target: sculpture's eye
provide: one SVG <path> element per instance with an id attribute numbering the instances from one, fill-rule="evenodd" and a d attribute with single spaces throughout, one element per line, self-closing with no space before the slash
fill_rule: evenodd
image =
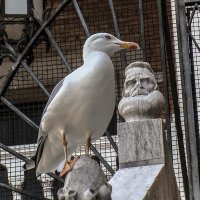
<path id="1" fill-rule="evenodd" d="M 111 38 L 111 36 L 107 35 L 105 35 L 104 38 L 107 38 L 105 39 L 110 40 Z"/>
<path id="2" fill-rule="evenodd" d="M 154 89 L 155 88 L 155 84 L 154 81 L 149 78 L 144 78 L 140 80 L 141 82 L 141 86 L 146 90 L 150 91 Z"/>
<path id="3" fill-rule="evenodd" d="M 136 83 L 136 80 L 134 79 L 132 80 L 127 81 L 126 86 L 129 87 L 134 87 Z"/>

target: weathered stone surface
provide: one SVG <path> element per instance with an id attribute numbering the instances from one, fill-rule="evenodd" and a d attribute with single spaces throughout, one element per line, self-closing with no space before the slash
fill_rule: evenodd
<path id="1" fill-rule="evenodd" d="M 118 132 L 119 154 L 119 162 L 121 168 L 126 167 L 141 166 L 153 164 L 164 164 L 164 151 L 163 136 L 162 119 L 151 119 L 149 120 L 143 120 L 131 122 L 127 122 L 118 124 Z"/>
<path id="2" fill-rule="evenodd" d="M 181 200 L 179 192 L 177 188 L 175 176 L 173 172 L 166 165 L 162 164 L 152 165 L 148 166 L 136 167 L 126 168 L 118 170 L 114 176 L 109 182 L 112 186 L 112 200 Z"/>

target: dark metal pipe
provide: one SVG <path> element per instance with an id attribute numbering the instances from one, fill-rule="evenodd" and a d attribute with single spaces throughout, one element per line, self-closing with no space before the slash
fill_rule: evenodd
<path id="1" fill-rule="evenodd" d="M 113 2 L 112 0 L 109 0 L 109 4 L 111 12 L 114 25 L 115 33 L 118 38 L 121 39 L 118 23 L 117 18 L 114 7 Z M 122 93 L 120 85 L 123 85 L 122 78 L 121 78 L 119 73 L 117 71 L 116 75 L 116 79 L 118 87 L 117 88 L 118 94 L 121 94 Z M 122 65 L 123 69 L 125 69 L 127 65 L 126 58 L 125 50 L 121 50 L 123 51 L 120 51 L 120 56 L 122 61 Z"/>
<path id="2" fill-rule="evenodd" d="M 25 162 L 25 163 L 29 163 L 34 161 L 30 159 L 29 159 L 17 152 L 12 149 L 1 143 L 0 144 L 0 148 L 11 154 L 17 158 Z M 64 183 L 64 180 L 58 176 L 51 172 L 52 173 L 47 173 L 48 175 L 54 178 L 63 183 Z"/>
<path id="3" fill-rule="evenodd" d="M 29 163 L 31 160 L 25 157 L 12 149 L 1 143 L 0 144 L 0 148 L 13 155 L 21 160 L 22 160 L 27 163 Z"/>
<path id="4" fill-rule="evenodd" d="M 118 153 L 118 147 L 112 137 L 108 130 L 105 132 L 107 137 L 110 142 L 116 153 Z"/>
<path id="5" fill-rule="evenodd" d="M 36 76 L 32 71 L 25 61 L 23 59 L 21 62 L 22 66 L 26 69 L 31 76 L 36 82 L 40 88 L 44 91 L 44 94 L 45 92 L 47 96 L 51 96 L 50 95 L 48 91 L 44 86 L 39 80 Z M 7 47 L 12 55 L 13 55 L 12 58 L 13 59 L 16 61 L 18 56 L 17 52 L 15 50 L 11 45 L 6 42 L 5 43 L 6 47 Z"/>
<path id="6" fill-rule="evenodd" d="M 161 61 L 162 65 L 163 81 L 164 90 L 165 104 L 165 115 L 167 131 L 167 135 L 168 145 L 170 150 L 171 156 L 173 159 L 172 150 L 172 139 L 171 130 L 170 113 L 170 104 L 169 99 L 170 99 L 168 90 L 169 86 L 168 84 L 167 67 L 166 54 L 165 35 L 163 21 L 162 9 L 161 5 L 161 1 L 159 0 L 157 0 L 157 4 L 159 19 L 159 29 L 160 37 L 161 55 Z M 173 163 L 173 160 L 172 161 Z"/>
<path id="7" fill-rule="evenodd" d="M 185 4 L 182 0 L 178 0 L 176 7 L 177 12 L 178 36 L 180 45 L 179 46 L 179 50 L 180 62 L 182 67 L 180 69 L 182 78 L 183 98 L 184 117 L 186 137 L 187 158 L 188 160 L 187 164 L 188 170 L 188 178 L 189 182 L 188 193 L 190 195 L 185 198 L 191 200 L 195 199 L 199 199 L 200 194 L 199 181 L 198 167 L 196 141 L 195 129 L 194 114 L 194 110 L 192 93 L 191 76 L 191 65 L 189 57 L 189 53 L 187 26 L 186 21 Z M 180 157 L 181 159 L 181 154 Z"/>
<path id="8" fill-rule="evenodd" d="M 23 59 L 21 63 L 22 65 L 27 71 L 36 82 L 38 85 L 44 92 L 49 98 L 50 94 L 43 84 L 42 84 L 33 72 L 29 67 L 25 61 Z"/>
<path id="9" fill-rule="evenodd" d="M 115 33 L 118 38 L 121 39 L 120 32 L 119 33 L 119 28 L 117 19 L 114 7 L 113 2 L 112 0 L 109 0 L 109 5 L 111 10 L 113 22 L 114 23 Z M 125 51 L 123 50 L 124 51 L 120 51 L 120 56 L 122 60 L 122 66 L 125 68 L 127 65 Z"/>
<path id="10" fill-rule="evenodd" d="M 144 15 L 143 10 L 144 12 L 143 5 L 143 0 L 139 0 L 139 9 L 140 23 L 140 27 L 141 43 L 143 55 L 143 60 L 146 61 L 147 61 L 146 48 L 145 37 L 144 22 Z"/>
<path id="11" fill-rule="evenodd" d="M 0 98 L 5 105 L 7 106 L 12 110 L 20 117 L 28 124 L 36 130 L 38 131 L 39 127 L 31 120 L 24 114 L 19 110 L 10 102 L 2 96 Z"/>
<path id="12" fill-rule="evenodd" d="M 109 4 L 111 11 L 113 21 L 116 35 L 119 39 L 121 38 L 120 35 L 118 23 L 115 11 L 114 7 L 113 2 L 112 0 L 109 0 Z"/>
<path id="13" fill-rule="evenodd" d="M 87 36 L 88 38 L 90 35 L 90 33 L 87 25 L 81 11 L 78 4 L 76 0 L 73 0 L 73 3 L 78 15 L 84 29 Z"/>
<path id="14" fill-rule="evenodd" d="M 70 73 L 72 72 L 72 69 L 68 62 L 67 63 L 66 59 L 57 43 L 53 37 L 50 31 L 47 27 L 45 27 L 45 31 L 51 43 L 54 47 L 56 50 L 58 54 L 61 58 L 64 64 L 67 68 Z M 34 16 L 37 21 L 40 25 L 41 27 L 42 25 L 42 23 L 37 14 L 35 10 L 33 9 Z"/>
<path id="15" fill-rule="evenodd" d="M 188 22 L 188 26 L 189 38 L 190 55 L 191 65 L 191 76 L 192 86 L 193 90 L 192 91 L 193 97 L 194 111 L 195 129 L 197 146 L 197 149 L 198 163 L 200 167 L 200 154 L 199 150 L 200 146 L 199 139 L 199 119 L 198 110 L 198 106 L 197 99 L 198 101 L 197 90 L 195 80 L 196 80 L 195 69 L 194 56 L 193 45 L 192 40 L 194 43 L 200 54 L 200 49 L 198 48 L 198 44 L 197 44 L 195 39 L 194 38 L 191 33 L 192 31 L 191 24 L 192 26 L 192 20 L 194 16 L 196 8 L 197 5 L 198 7 L 198 4 L 195 4 L 193 11 L 190 17 L 190 13 L 191 11 L 188 9 L 186 14 Z M 199 171 L 200 173 L 200 169 L 199 167 Z M 195 42 L 193 41 L 195 40 Z"/>
<path id="16" fill-rule="evenodd" d="M 175 71 L 175 67 L 173 54 L 173 50 L 171 46 L 171 36 L 170 36 L 168 20 L 166 4 L 166 0 L 161 2 L 162 11 L 163 15 L 163 23 L 165 38 L 166 52 L 168 64 L 169 72 L 169 76 L 172 87 L 172 98 L 174 106 L 175 120 L 175 127 L 176 125 L 178 143 L 180 156 L 181 166 L 182 174 L 183 178 L 183 182 L 186 199 L 188 198 L 190 192 L 189 191 L 189 187 L 187 171 L 186 159 L 185 152 L 183 134 L 182 125 L 181 123 L 180 110 L 178 98 L 178 91 L 176 78 Z"/>
<path id="17" fill-rule="evenodd" d="M 112 168 L 107 162 L 101 155 L 93 145 L 91 145 L 90 149 L 91 147 L 91 149 L 94 153 L 100 160 L 110 173 L 113 175 L 115 174 L 114 170 Z"/>

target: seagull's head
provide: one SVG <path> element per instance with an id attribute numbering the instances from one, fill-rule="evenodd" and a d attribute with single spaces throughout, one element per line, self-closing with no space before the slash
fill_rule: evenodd
<path id="1" fill-rule="evenodd" d="M 106 33 L 96 33 L 98 34 L 91 35 L 86 41 L 84 45 L 83 52 L 85 55 L 90 53 L 91 52 L 96 51 L 100 51 L 105 53 L 109 56 L 111 57 L 114 53 L 122 49 L 139 49 L 139 45 L 138 44 L 133 42 L 129 42 L 123 41 L 110 34 Z"/>

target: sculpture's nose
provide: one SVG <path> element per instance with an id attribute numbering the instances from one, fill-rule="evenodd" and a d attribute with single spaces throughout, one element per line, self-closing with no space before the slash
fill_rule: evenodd
<path id="1" fill-rule="evenodd" d="M 138 90 L 141 86 L 141 84 L 140 79 L 136 79 L 136 82 L 134 87 L 134 91 Z"/>

